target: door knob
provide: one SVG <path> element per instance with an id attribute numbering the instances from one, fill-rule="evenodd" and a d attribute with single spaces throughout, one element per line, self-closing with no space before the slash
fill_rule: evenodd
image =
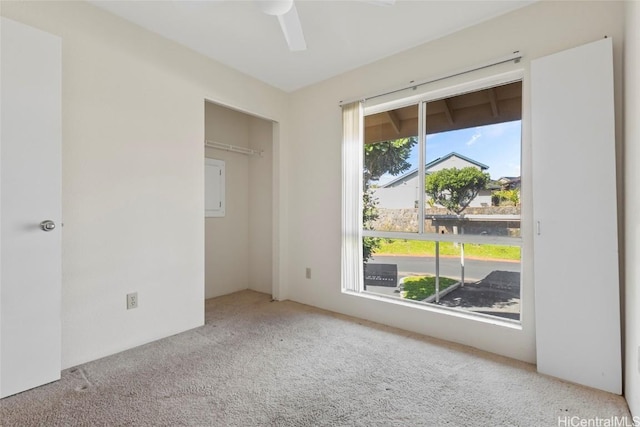
<path id="1" fill-rule="evenodd" d="M 40 226 L 42 230 L 48 232 L 53 230 L 56 228 L 56 224 L 51 220 L 45 220 L 40 223 Z"/>

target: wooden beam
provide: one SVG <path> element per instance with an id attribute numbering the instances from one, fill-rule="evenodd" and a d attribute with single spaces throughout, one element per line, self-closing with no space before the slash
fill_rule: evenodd
<path id="1" fill-rule="evenodd" d="M 410 118 L 402 121 L 402 127 L 399 134 L 388 121 L 383 124 L 371 126 L 365 126 L 364 144 L 367 144 L 385 141 L 395 140 L 401 138 L 414 137 L 418 135 L 418 117 Z"/>
<path id="2" fill-rule="evenodd" d="M 444 112 L 448 122 L 450 123 L 448 124 L 454 124 L 454 121 L 452 111 L 447 99 L 445 99 L 443 100 L 444 108 Z"/>
<path id="3" fill-rule="evenodd" d="M 392 126 L 396 133 L 396 134 L 400 134 L 401 129 L 401 125 L 400 120 L 394 110 L 390 110 L 385 112 Z"/>
<path id="4" fill-rule="evenodd" d="M 490 103 L 493 117 L 496 118 L 499 116 L 499 112 L 497 102 L 495 90 L 494 88 L 489 88 L 487 93 L 488 93 Z"/>

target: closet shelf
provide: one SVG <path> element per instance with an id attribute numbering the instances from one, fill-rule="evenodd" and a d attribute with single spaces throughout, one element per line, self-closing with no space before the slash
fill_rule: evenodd
<path id="1" fill-rule="evenodd" d="M 250 148 L 217 142 L 218 141 L 213 141 L 207 140 L 205 142 L 205 146 L 210 148 L 217 149 L 248 155 L 253 156 L 262 156 L 263 152 L 262 150 L 255 150 Z"/>

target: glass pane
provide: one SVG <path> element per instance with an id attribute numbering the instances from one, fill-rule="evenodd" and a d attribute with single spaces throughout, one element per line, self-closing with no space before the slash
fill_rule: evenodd
<path id="1" fill-rule="evenodd" d="M 418 232 L 418 208 L 417 203 L 419 191 L 418 160 L 418 105 L 414 105 L 371 115 L 365 117 L 363 186 L 364 190 L 363 211 L 364 228 L 368 230 Z"/>
<path id="2" fill-rule="evenodd" d="M 520 237 L 520 209 L 521 121 L 521 81 L 486 89 L 426 103 L 425 186 L 426 195 L 425 218 L 425 233 L 489 235 Z"/>
<path id="3" fill-rule="evenodd" d="M 520 320 L 521 297 L 520 286 L 521 256 L 519 246 L 460 244 L 449 242 L 440 242 L 392 239 L 374 239 L 369 241 L 372 256 L 364 264 L 364 289 L 369 292 L 389 297 L 442 306 L 509 319 Z"/>

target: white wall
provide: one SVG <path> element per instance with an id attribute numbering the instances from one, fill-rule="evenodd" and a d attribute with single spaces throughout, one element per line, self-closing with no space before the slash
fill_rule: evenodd
<path id="1" fill-rule="evenodd" d="M 411 209 L 415 208 L 415 203 L 418 199 L 419 195 L 419 187 L 416 180 L 411 180 L 411 181 L 403 183 L 397 186 L 385 188 L 381 187 L 372 189 L 372 195 L 374 200 L 377 200 L 379 208 L 394 209 Z"/>
<path id="2" fill-rule="evenodd" d="M 532 264 L 531 183 L 529 108 L 530 96 L 528 69 L 531 59 L 599 39 L 606 34 L 613 36 L 616 74 L 616 98 L 620 109 L 621 90 L 622 2 L 541 2 L 394 56 L 292 93 L 290 120 L 292 126 L 289 140 L 298 142 L 288 152 L 290 194 L 295 195 L 287 205 L 289 217 L 289 297 L 297 301 L 473 346 L 529 362 L 535 362 L 535 343 Z M 519 49 L 524 56 L 522 63 L 494 68 L 500 71 L 524 68 L 523 100 L 523 213 L 522 232 L 524 236 L 522 330 L 467 319 L 344 294 L 340 290 L 341 234 L 341 111 L 338 105 L 339 100 L 355 98 L 480 63 L 503 56 Z M 312 267 L 312 279 L 305 279 L 305 267 Z M 618 135 L 622 129 L 618 116 Z"/>
<path id="3" fill-rule="evenodd" d="M 489 190 L 480 190 L 478 194 L 472 201 L 469 206 L 472 207 L 481 207 L 492 206 L 491 191 Z"/>
<path id="4" fill-rule="evenodd" d="M 205 299 L 247 289 L 249 280 L 248 264 L 249 260 L 249 159 L 247 155 L 210 148 L 206 148 L 205 156 L 225 161 L 226 172 L 225 181 L 225 216 L 217 218 L 205 218 Z M 205 106 L 205 139 L 214 141 L 249 148 L 249 117 L 248 115 L 206 101 Z"/>
<path id="5" fill-rule="evenodd" d="M 286 113 L 287 95 L 83 2 L 2 2 L 2 15 L 62 37 L 63 58 L 63 230 L 62 367 L 72 366 L 201 325 L 203 321 L 204 273 L 204 106 L 205 98 L 281 121 Z M 132 291 L 139 292 L 139 309 L 126 311 L 125 294 Z"/>
<path id="6" fill-rule="evenodd" d="M 640 128 L 639 124 L 640 110 L 640 3 L 636 1 L 627 1 L 625 5 L 625 67 L 624 71 L 625 81 L 625 157 L 625 247 L 626 264 L 625 281 L 625 312 L 626 316 L 625 353 L 625 396 L 633 415 L 640 417 L 640 185 L 640 174 L 638 167 L 640 160 Z"/>
<path id="7" fill-rule="evenodd" d="M 272 122 L 262 119 L 207 101 L 205 108 L 205 136 L 207 140 L 263 151 L 263 156 L 251 156 L 207 147 L 205 156 L 226 161 L 226 215 L 221 218 L 205 218 L 205 297 L 210 298 L 250 288 L 259 291 L 271 294 L 272 288 L 272 236 Z"/>
<path id="8" fill-rule="evenodd" d="M 249 121 L 250 147 L 263 152 L 261 157 L 252 156 L 249 161 L 249 193 L 250 207 L 249 230 L 250 239 L 249 252 L 249 288 L 264 293 L 272 294 L 272 286 L 273 240 L 272 236 L 273 228 L 273 175 L 272 171 L 273 151 L 272 137 L 273 131 L 273 122 L 254 117 Z"/>

